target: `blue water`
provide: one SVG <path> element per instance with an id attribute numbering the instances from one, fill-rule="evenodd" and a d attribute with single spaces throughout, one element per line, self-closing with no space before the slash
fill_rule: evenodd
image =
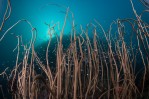
<path id="1" fill-rule="evenodd" d="M 74 13 L 75 21 L 76 25 L 80 26 L 80 24 L 84 26 L 89 23 L 96 19 L 100 22 L 103 26 L 108 28 L 111 22 L 119 18 L 130 18 L 134 17 L 130 2 L 129 0 L 122 0 L 124 1 L 116 0 L 109 1 L 105 0 L 14 0 L 16 1 L 12 1 L 12 13 L 10 19 L 6 22 L 5 29 L 6 29 L 17 21 L 21 19 L 26 19 L 30 21 L 33 25 L 33 26 L 37 28 L 38 32 L 38 38 L 37 43 L 40 43 L 44 41 L 49 39 L 48 34 L 48 27 L 44 24 L 45 22 L 50 24 L 60 22 L 60 26 L 64 25 L 63 24 L 65 14 L 63 12 L 67 11 L 64 8 L 51 5 L 47 6 L 46 5 L 50 3 L 54 3 L 56 4 L 63 5 L 70 8 L 70 10 Z M 11 30 L 14 32 L 18 35 L 19 34 L 23 35 L 23 37 L 27 39 L 30 35 L 29 32 L 30 30 L 26 27 L 25 29 L 24 26 L 26 24 L 21 24 L 15 28 L 15 31 Z M 139 14 L 144 8 L 140 2 L 137 2 L 137 0 L 133 0 L 136 10 L 137 10 Z M 69 24 L 71 23 L 71 18 L 67 23 L 67 27 L 65 30 L 66 33 L 69 33 L 71 28 L 70 28 Z M 3 3 L 1 8 L 5 8 L 6 4 L 6 0 L 1 0 L 2 4 Z M 2 16 L 2 12 L 1 11 L 0 16 Z M 4 11 L 4 9 L 1 10 Z"/>
<path id="2" fill-rule="evenodd" d="M 132 10 L 130 0 L 11 0 L 11 1 L 12 12 L 10 17 L 6 22 L 1 32 L 0 30 L 0 38 L 6 30 L 20 19 L 25 19 L 31 22 L 32 24 L 37 30 L 38 31 L 36 44 L 34 45 L 38 46 L 49 40 L 48 30 L 48 26 L 44 24 L 47 23 L 52 25 L 53 24 L 59 22 L 60 26 L 61 27 L 62 27 L 64 20 L 66 9 L 63 7 L 57 6 L 54 4 L 61 5 L 68 7 L 73 12 L 75 21 L 75 24 L 79 30 L 80 25 L 81 25 L 85 28 L 88 23 L 94 23 L 94 19 L 95 19 L 100 22 L 102 26 L 106 29 L 108 29 L 110 25 L 111 22 L 116 21 L 119 17 L 119 19 L 130 18 L 135 18 L 135 16 Z M 15 36 L 20 35 L 22 35 L 23 39 L 24 42 L 28 42 L 30 40 L 31 36 L 31 32 L 30 28 L 26 23 L 22 22 L 11 30 L 9 32 L 5 37 L 0 43 L 0 72 L 4 70 L 7 66 L 11 68 L 15 63 L 16 57 L 16 52 L 11 51 L 16 47 L 17 43 L 17 40 Z M 0 0 L 0 24 L 2 21 L 2 17 L 3 17 L 7 2 L 7 0 Z M 134 6 L 138 14 L 139 14 L 146 8 L 138 1 L 140 0 L 133 0 Z M 71 30 L 71 15 L 69 14 L 66 27 L 65 30 L 65 34 L 69 34 Z M 149 22 L 148 18 L 149 16 L 148 14 L 144 14 L 143 19 L 147 22 Z M 58 30 L 57 31 L 59 34 Z"/>
<path id="3" fill-rule="evenodd" d="M 67 7 L 73 12 L 75 20 L 75 24 L 79 30 L 81 24 L 85 29 L 85 26 L 89 23 L 94 23 L 94 19 L 95 19 L 101 23 L 101 24 L 105 29 L 105 30 L 109 28 L 111 22 L 116 21 L 119 17 L 119 19 L 130 18 L 135 18 L 130 1 L 128 0 L 98 0 L 14 0 L 16 1 L 11 1 L 12 12 L 10 17 L 6 22 L 1 32 L 0 30 L 0 36 L 2 36 L 5 31 L 11 26 L 19 20 L 21 19 L 25 19 L 31 22 L 33 26 L 37 29 L 38 33 L 37 34 L 37 39 L 35 45 L 37 46 L 49 40 L 48 30 L 48 26 L 44 24 L 47 23 L 52 25 L 53 24 L 59 22 L 60 26 L 61 27 L 62 27 L 64 20 L 66 9 L 63 7 L 57 6 L 53 4 L 61 5 Z M 5 37 L 0 43 L 0 64 L 1 68 L 5 68 L 6 67 L 10 64 L 15 62 L 16 52 L 12 52 L 12 50 L 16 47 L 17 43 L 16 35 L 20 35 L 22 36 L 25 43 L 29 41 L 31 37 L 31 31 L 29 26 L 24 22 L 22 22 L 11 30 L 8 33 Z M 0 22 L 2 22 L 2 18 L 4 14 L 4 12 L 6 8 L 7 0 L 0 0 Z M 133 0 L 134 6 L 138 14 L 140 14 L 145 8 L 139 1 L 135 0 Z M 71 15 L 69 14 L 65 30 L 65 34 L 69 34 L 71 30 Z M 148 13 L 143 16 L 143 18 L 147 23 L 149 20 L 146 19 L 149 17 Z M 58 29 L 56 33 L 59 33 Z"/>

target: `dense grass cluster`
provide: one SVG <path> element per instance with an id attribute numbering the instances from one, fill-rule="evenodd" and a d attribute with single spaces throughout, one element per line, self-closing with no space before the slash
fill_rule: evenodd
<path id="1" fill-rule="evenodd" d="M 60 36 L 57 35 L 53 27 L 49 27 L 49 33 L 50 37 L 49 41 L 47 45 L 45 56 L 46 64 L 41 60 L 34 47 L 34 45 L 36 38 L 36 29 L 32 26 L 30 22 L 26 20 L 20 20 L 7 30 L 4 34 L 0 39 L 0 42 L 9 31 L 12 28 L 22 21 L 27 22 L 31 27 L 32 32 L 32 36 L 31 40 L 27 46 L 23 44 L 21 36 L 17 36 L 18 44 L 15 50 L 18 51 L 16 59 L 16 64 L 14 68 L 11 72 L 8 82 L 10 83 L 10 91 L 14 99 L 79 99 L 132 99 L 149 98 L 149 87 L 147 83 L 149 83 L 149 76 L 148 78 L 149 70 L 149 26 L 147 23 L 143 22 L 141 18 L 142 14 L 138 15 L 135 10 L 131 1 L 132 6 L 136 19 L 119 19 L 112 23 L 108 31 L 105 31 L 98 21 L 95 20 L 95 24 L 90 23 L 84 30 L 81 26 L 79 31 L 76 30 L 74 20 L 72 22 L 72 27 L 70 35 L 65 37 L 64 32 L 67 20 L 68 15 L 71 13 L 73 19 L 73 15 L 67 7 L 66 11 L 66 15 L 64 21 L 63 28 L 61 29 Z M 52 52 L 55 56 L 55 63 L 54 69 L 51 70 L 51 66 L 49 57 L 51 52 L 50 47 L 52 43 L 52 39 L 55 39 L 56 43 L 56 46 Z M 125 29 L 125 23 L 129 24 L 131 28 L 130 37 L 126 36 Z M 117 30 L 114 35 L 112 31 L 112 26 L 117 25 Z M 22 52 L 24 53 L 22 61 L 20 63 L 20 54 Z M 67 39 L 67 46 L 62 42 Z M 36 68 L 41 68 L 40 72 L 42 72 L 42 74 L 37 71 L 40 71 Z M 0 74 L 1 75 L 5 75 L 5 71 Z M 137 69 L 138 65 L 142 69 Z M 55 38 L 52 38 L 52 35 L 55 35 Z M 92 33 L 92 37 L 88 36 Z"/>

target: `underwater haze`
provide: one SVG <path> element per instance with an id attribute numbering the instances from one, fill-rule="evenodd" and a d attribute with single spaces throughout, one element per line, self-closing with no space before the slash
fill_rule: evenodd
<path id="1" fill-rule="evenodd" d="M 80 24 L 84 26 L 89 23 L 92 22 L 93 22 L 94 19 L 98 20 L 104 27 L 109 27 L 109 24 L 119 18 L 131 18 L 135 17 L 133 13 L 131 5 L 129 0 L 121 0 L 123 1 L 117 0 L 91 0 L 14 0 L 16 1 L 11 1 L 12 11 L 10 19 L 6 22 L 5 28 L 7 28 L 16 22 L 21 19 L 25 19 L 30 21 L 34 27 L 38 30 L 38 43 L 40 43 L 49 39 L 48 34 L 48 28 L 45 24 L 45 22 L 50 24 L 60 22 L 61 26 L 63 24 L 65 13 L 64 15 L 65 10 L 64 8 L 50 5 L 48 7 L 47 5 L 51 3 L 52 4 L 56 4 L 63 5 L 70 8 L 74 15 L 76 25 L 80 26 Z M 15 32 L 17 33 L 21 31 L 22 33 L 18 33 L 26 36 L 24 37 L 27 38 L 31 35 L 29 33 L 25 33 L 23 32 L 27 32 L 28 28 L 23 28 L 23 25 L 25 24 L 20 25 L 22 26 L 16 27 Z M 144 6 L 138 1 L 140 0 L 134 0 L 134 4 L 137 11 L 139 13 L 143 10 Z M 6 1 L 8 0 L 1 0 L 1 7 L 0 18 L 1 20 L 4 13 L 3 13 L 6 6 Z M 69 34 L 70 30 L 68 26 L 65 32 Z M 69 24 L 71 21 L 67 23 Z"/>
<path id="2" fill-rule="evenodd" d="M 0 33 L 0 36 L 2 36 L 3 32 L 8 28 L 21 19 L 25 19 L 31 22 L 33 26 L 37 29 L 38 33 L 37 34 L 36 46 L 47 41 L 48 41 L 49 37 L 48 32 L 48 26 L 44 23 L 53 24 L 59 22 L 60 26 L 62 26 L 63 25 L 65 13 L 66 9 L 53 5 L 47 5 L 50 4 L 55 4 L 62 5 L 68 7 L 73 12 L 75 21 L 75 24 L 79 29 L 81 24 L 84 28 L 88 23 L 94 22 L 94 19 L 98 20 L 102 25 L 105 29 L 109 28 L 111 22 L 116 21 L 116 19 L 121 18 L 119 19 L 128 18 L 133 18 L 135 17 L 131 6 L 130 0 L 15 0 L 11 0 L 12 12 L 10 18 L 6 21 L 3 29 Z M 9 58 L 13 57 L 13 60 L 15 56 L 11 54 L 17 43 L 17 39 L 14 39 L 14 34 L 17 35 L 22 35 L 24 42 L 28 42 L 30 40 L 31 34 L 30 29 L 31 28 L 27 27 L 26 23 L 20 23 L 19 25 L 14 28 L 10 31 L 9 32 L 0 44 L 0 56 L 1 54 L 0 61 L 0 65 L 4 64 L 14 61 Z M 1 22 L 4 15 L 5 9 L 7 4 L 7 0 L 0 0 L 0 22 Z M 140 0 L 133 0 L 136 9 L 138 13 L 141 13 L 144 8 L 146 8 L 138 1 Z M 71 25 L 69 26 L 71 19 L 66 23 L 68 24 L 66 28 L 65 29 L 65 34 L 69 34 L 71 30 Z M 144 20 L 147 20 L 148 16 L 147 14 L 144 18 Z M 7 53 L 8 54 L 4 54 L 2 53 Z M 3 66 L 0 67 L 3 68 Z"/>

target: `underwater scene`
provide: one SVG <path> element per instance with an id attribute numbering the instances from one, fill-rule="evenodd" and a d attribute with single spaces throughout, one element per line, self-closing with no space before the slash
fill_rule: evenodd
<path id="1" fill-rule="evenodd" d="M 0 0 L 0 99 L 149 99 L 149 0 Z"/>

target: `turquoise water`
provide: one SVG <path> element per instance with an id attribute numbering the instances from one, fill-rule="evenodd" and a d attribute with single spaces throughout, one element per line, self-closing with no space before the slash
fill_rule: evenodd
<path id="1" fill-rule="evenodd" d="M 19 20 L 21 19 L 25 19 L 31 22 L 33 26 L 37 29 L 38 33 L 37 35 L 36 46 L 45 42 L 49 40 L 48 30 L 48 26 L 44 24 L 46 23 L 51 24 L 51 26 L 56 23 L 59 23 L 60 27 L 62 27 L 64 20 L 66 9 L 63 7 L 56 6 L 53 4 L 62 5 L 68 8 L 73 12 L 75 20 L 75 24 L 79 30 L 81 24 L 84 28 L 88 23 L 94 23 L 94 19 L 98 20 L 103 26 L 106 29 L 104 30 L 108 29 L 111 22 L 114 21 L 119 18 L 121 19 L 126 18 L 135 18 L 135 17 L 132 10 L 131 4 L 129 0 L 114 0 L 110 1 L 106 0 L 14 0 L 16 1 L 11 1 L 12 11 L 10 18 L 7 20 L 2 31 L 0 32 L 0 36 L 11 26 Z M 14 57 L 11 59 L 15 59 L 15 55 L 11 55 L 12 51 L 15 47 L 17 43 L 17 39 L 14 37 L 17 35 L 22 35 L 23 39 L 24 42 L 28 42 L 30 40 L 31 36 L 30 27 L 24 22 L 22 22 L 11 30 L 8 33 L 0 44 L 0 55 L 3 57 L 0 57 L 0 64 L 9 63 L 9 61 L 10 57 Z M 7 2 L 6 1 L 8 0 L 0 0 L 0 22 L 2 21 L 2 17 L 3 17 Z M 135 0 L 133 0 L 135 8 L 139 14 L 146 8 L 138 1 L 140 0 Z M 69 15 L 66 26 L 65 30 L 65 34 L 69 34 L 71 30 L 71 15 Z M 149 15 L 144 15 L 144 20 L 148 21 L 147 19 Z M 5 52 L 10 53 L 7 55 L 2 53 L 7 53 Z M 59 31 L 57 28 L 56 32 L 59 33 Z"/>
<path id="2" fill-rule="evenodd" d="M 124 1 L 116 0 L 111 1 L 103 0 L 14 0 L 16 1 L 12 1 L 12 13 L 10 18 L 6 23 L 5 28 L 7 28 L 16 22 L 21 19 L 25 19 L 29 20 L 32 24 L 38 31 L 38 35 L 37 44 L 47 40 L 49 39 L 48 30 L 48 26 L 45 25 L 45 22 L 49 24 L 55 23 L 59 22 L 61 27 L 63 24 L 65 14 L 63 13 L 67 10 L 65 8 L 59 7 L 52 5 L 47 6 L 47 4 L 51 4 L 50 3 L 54 4 L 63 5 L 70 8 L 70 10 L 74 13 L 75 21 L 76 24 L 79 28 L 80 24 L 84 26 L 89 23 L 94 21 L 94 19 L 96 19 L 106 28 L 108 28 L 111 22 L 119 18 L 130 18 L 134 17 L 130 2 L 129 0 L 122 0 Z M 27 27 L 23 27 L 27 25 L 22 23 L 22 24 L 16 27 L 14 31 L 12 30 L 11 32 L 15 32 L 16 36 L 17 34 L 24 35 L 23 38 L 29 39 L 30 36 L 29 31 L 30 31 Z M 140 2 L 136 0 L 133 0 L 136 10 L 137 10 L 139 14 L 144 8 Z M 69 33 L 71 28 L 70 26 L 71 22 L 71 17 L 69 14 L 69 19 L 67 23 L 67 26 L 65 30 L 66 33 Z M 5 8 L 6 4 L 6 0 L 1 0 L 2 4 L 1 3 L 1 8 Z M 0 16 L 2 16 L 2 12 L 1 11 Z M 1 10 L 4 11 L 4 9 Z M 7 39 L 6 37 L 5 40 Z"/>

